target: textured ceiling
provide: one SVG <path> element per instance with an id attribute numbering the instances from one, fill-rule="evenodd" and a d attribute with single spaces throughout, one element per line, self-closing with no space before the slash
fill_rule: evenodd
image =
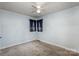
<path id="1" fill-rule="evenodd" d="M 26 15 L 34 17 L 38 17 L 43 16 L 52 12 L 53 13 L 63 10 L 69 8 L 76 6 L 78 6 L 79 4 L 79 2 L 42 2 L 44 3 L 40 2 L 39 3 L 31 2 L 0 2 L 0 9 L 2 9 L 10 11 L 15 12 Z M 41 13 L 40 14 L 36 13 L 36 9 L 31 6 L 34 5 L 36 6 L 38 4 L 42 6 L 41 11 Z"/>

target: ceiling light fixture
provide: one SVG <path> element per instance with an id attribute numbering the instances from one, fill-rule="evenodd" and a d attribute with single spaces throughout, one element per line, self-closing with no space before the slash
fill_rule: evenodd
<path id="1" fill-rule="evenodd" d="M 36 12 L 39 13 L 41 12 L 38 8 Z"/>
<path id="2" fill-rule="evenodd" d="M 41 9 L 40 5 L 37 5 L 36 8 L 37 8 L 36 12 L 38 13 L 42 12 L 39 10 Z"/>
<path id="3" fill-rule="evenodd" d="M 38 5 L 36 6 L 38 10 L 39 9 L 42 8 Z"/>

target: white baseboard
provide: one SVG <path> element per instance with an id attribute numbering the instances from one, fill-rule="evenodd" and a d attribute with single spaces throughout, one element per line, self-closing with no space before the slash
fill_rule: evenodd
<path id="1" fill-rule="evenodd" d="M 52 43 L 54 42 L 44 40 L 40 40 L 40 41 L 45 42 L 49 44 L 57 46 L 65 49 L 71 51 L 79 53 L 79 51 L 74 49 L 69 48 L 58 44 L 56 43 Z M 4 49 L 12 46 L 18 45 L 24 43 L 25 43 L 27 42 L 23 42 L 21 43 L 20 43 L 9 46 L 1 48 L 0 49 Z M 36 40 L 36 39 L 35 38 L 35 40 Z M 29 42 L 29 41 L 28 40 L 28 42 Z"/>
<path id="2" fill-rule="evenodd" d="M 59 45 L 59 44 L 48 41 L 44 40 L 40 40 L 40 41 L 45 42 L 49 44 L 57 46 L 65 49 L 71 51 L 79 53 L 79 51 L 71 48 L 66 47 L 62 45 Z"/>
<path id="3" fill-rule="evenodd" d="M 30 41 L 21 42 L 17 42 L 17 44 L 13 44 L 1 47 L 0 46 L 0 50 L 7 48 L 18 45 L 25 43 L 32 41 L 33 40 L 28 40 Z"/>

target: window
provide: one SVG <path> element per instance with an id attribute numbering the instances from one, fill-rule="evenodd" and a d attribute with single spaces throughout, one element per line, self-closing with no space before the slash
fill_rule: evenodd
<path id="1" fill-rule="evenodd" d="M 32 32 L 36 31 L 36 20 L 34 20 L 30 19 L 30 32 Z"/>
<path id="2" fill-rule="evenodd" d="M 37 30 L 38 32 L 42 32 L 43 30 L 43 19 L 39 19 L 41 20 L 37 20 Z"/>
<path id="3" fill-rule="evenodd" d="M 38 20 L 34 20 L 30 19 L 30 32 L 37 32 L 35 31 L 40 32 L 44 31 L 43 30 L 43 19 Z"/>

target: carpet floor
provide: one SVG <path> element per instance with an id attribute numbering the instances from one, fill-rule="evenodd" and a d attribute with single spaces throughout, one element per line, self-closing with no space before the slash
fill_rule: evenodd
<path id="1" fill-rule="evenodd" d="M 67 50 L 63 48 L 57 47 L 59 46 L 51 45 L 50 44 L 37 40 L 33 40 L 35 41 L 32 41 L 18 45 L 7 48 L 0 50 L 0 56 L 79 56 L 79 53 L 72 51 Z"/>

